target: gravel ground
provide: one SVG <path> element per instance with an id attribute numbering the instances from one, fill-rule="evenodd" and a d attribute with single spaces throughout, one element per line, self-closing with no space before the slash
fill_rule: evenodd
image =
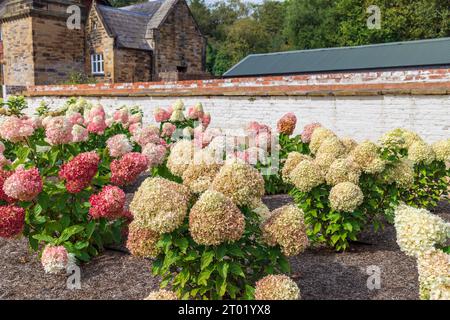
<path id="1" fill-rule="evenodd" d="M 361 242 L 353 244 L 347 252 L 337 253 L 325 248 L 310 249 L 298 257 L 292 259 L 293 277 L 300 286 L 303 299 L 418 299 L 417 271 L 415 261 L 401 253 L 395 242 L 395 232 L 393 226 L 389 226 L 379 233 L 365 232 L 361 237 Z M 110 250 L 81 267 L 81 290 L 70 290 L 66 288 L 67 277 L 63 275 L 59 276 L 45 274 L 35 254 L 28 251 L 25 239 L 17 240 L 8 240 L 0 239 L 0 249 L 2 257 L 0 261 L 0 299 L 142 299 L 152 290 L 158 287 L 158 279 L 151 276 L 150 271 L 151 261 L 136 258 L 122 252 Z M 381 288 L 372 290 L 367 289 L 368 274 L 367 269 L 370 265 L 380 269 Z M 289 197 L 281 195 L 266 197 L 265 202 L 272 209 L 291 201 Z M 450 222 L 450 205 L 441 203 L 435 212 Z"/>

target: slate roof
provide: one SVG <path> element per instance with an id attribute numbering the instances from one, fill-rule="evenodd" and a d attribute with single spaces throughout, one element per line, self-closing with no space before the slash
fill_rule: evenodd
<path id="1" fill-rule="evenodd" d="M 151 47 L 145 39 L 146 28 L 149 18 L 146 14 L 133 12 L 110 7 L 101 5 L 98 5 L 98 10 L 109 33 L 116 37 L 117 44 L 119 47 L 144 50 L 151 50 Z"/>
<path id="2" fill-rule="evenodd" d="M 119 8 L 115 8 L 108 6 L 98 5 L 99 12 L 107 29 L 112 35 L 116 37 L 118 46 L 125 48 L 144 50 L 152 50 L 146 38 L 146 34 L 147 30 L 155 29 L 159 27 L 178 0 L 156 0 Z"/>
<path id="3" fill-rule="evenodd" d="M 379 69 L 426 66 L 445 66 L 450 65 L 450 38 L 441 38 L 437 39 L 422 40 L 350 47 L 304 50 L 262 54 L 251 54 L 227 71 L 223 76 L 227 77 L 294 74 L 305 73 Z"/>

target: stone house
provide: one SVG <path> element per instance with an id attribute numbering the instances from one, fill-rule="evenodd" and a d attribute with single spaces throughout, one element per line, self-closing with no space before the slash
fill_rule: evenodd
<path id="1" fill-rule="evenodd" d="M 97 82 L 139 82 L 165 80 L 199 79 L 209 77 L 205 70 L 206 41 L 194 19 L 185 0 L 156 0 L 120 8 L 112 8 L 107 0 L 5 0 L 0 2 L 0 58 L 1 70 L 0 81 L 7 86 L 20 86 L 65 83 L 74 74 L 82 74 L 95 78 Z"/>

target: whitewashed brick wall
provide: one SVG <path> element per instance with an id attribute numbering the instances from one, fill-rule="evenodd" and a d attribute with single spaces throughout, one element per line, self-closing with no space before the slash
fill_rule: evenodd
<path id="1" fill-rule="evenodd" d="M 352 137 L 360 141 L 365 139 L 376 140 L 383 133 L 388 130 L 399 127 L 411 129 L 419 133 L 430 143 L 445 138 L 450 138 L 450 95 L 379 95 L 377 96 L 332 96 L 326 97 L 295 96 L 285 97 L 279 96 L 250 98 L 244 96 L 234 97 L 226 96 L 184 97 L 183 100 L 187 106 L 193 105 L 198 102 L 202 103 L 206 111 L 210 112 L 212 116 L 211 126 L 226 129 L 240 129 L 248 122 L 254 120 L 276 126 L 277 119 L 287 112 L 294 112 L 298 119 L 297 133 L 304 125 L 313 122 L 319 122 L 343 136 Z M 167 107 L 178 99 L 171 97 L 110 97 L 92 98 L 85 99 L 101 104 L 110 112 L 123 105 L 138 105 L 143 108 L 145 115 L 145 121 L 149 123 L 153 122 L 152 111 L 156 106 Z M 49 97 L 29 97 L 28 101 L 30 106 L 28 112 L 32 113 L 42 100 L 48 102 L 50 107 L 55 108 L 61 106 L 67 98 Z"/>

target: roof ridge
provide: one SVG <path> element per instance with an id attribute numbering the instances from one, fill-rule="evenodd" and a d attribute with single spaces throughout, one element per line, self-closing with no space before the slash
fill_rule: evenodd
<path id="1" fill-rule="evenodd" d="M 260 53 L 250 54 L 247 56 L 259 56 L 270 55 L 285 54 L 298 53 L 318 51 L 341 50 L 347 50 L 364 48 L 377 47 L 389 46 L 410 44 L 417 43 L 439 42 L 440 41 L 450 41 L 450 37 L 444 37 L 440 38 L 436 38 L 404 41 L 390 42 L 373 44 L 353 46 L 332 47 L 322 48 L 304 49 L 298 50 L 280 51 L 276 52 Z"/>
<path id="2" fill-rule="evenodd" d="M 102 8 L 100 9 L 105 9 L 107 10 L 114 11 L 126 14 L 137 15 L 143 17 L 148 17 L 148 15 L 144 13 L 141 13 L 127 10 L 123 10 L 120 8 L 115 8 L 107 6 L 101 5 L 99 5 L 97 6 Z"/>

